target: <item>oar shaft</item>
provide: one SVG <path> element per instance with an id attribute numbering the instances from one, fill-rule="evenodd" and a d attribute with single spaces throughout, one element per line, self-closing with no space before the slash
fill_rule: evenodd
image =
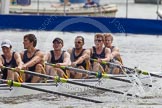
<path id="1" fill-rule="evenodd" d="M 55 77 L 49 76 L 51 75 L 42 74 L 35 72 L 27 70 L 21 70 L 21 72 L 34 75 L 40 77 L 49 78 L 53 79 Z M 5 68 L 10 70 L 14 70 L 16 68 L 4 67 Z"/>
<path id="2" fill-rule="evenodd" d="M 98 73 L 96 72 L 85 70 L 74 68 L 70 67 L 66 67 L 66 69 L 67 69 L 78 72 L 85 73 L 97 76 Z M 105 78 L 111 79 L 124 82 L 131 83 L 131 81 L 129 80 L 124 79 L 111 76 L 110 76 L 107 74 L 102 74 L 102 77 Z"/>
<path id="3" fill-rule="evenodd" d="M 89 85 L 82 83 L 74 82 L 70 81 L 66 81 L 72 84 L 83 86 L 88 87 L 95 89 L 102 90 L 103 91 L 110 92 L 118 94 L 124 94 L 124 92 L 113 90 L 105 88 L 95 86 L 91 85 Z M 125 94 L 128 96 L 134 96 L 131 94 Z M 137 97 L 137 96 L 136 95 L 136 97 Z"/>
<path id="4" fill-rule="evenodd" d="M 69 97 L 82 100 L 88 101 L 96 103 L 103 103 L 103 102 L 95 100 L 82 97 L 78 96 L 71 95 L 63 93 L 56 92 L 48 90 L 35 87 L 31 86 L 33 87 L 25 85 L 24 85 L 20 86 L 26 88 L 39 91 L 53 94 L 61 95 L 67 97 Z"/>
<path id="5" fill-rule="evenodd" d="M 160 75 L 155 74 L 144 71 L 137 69 L 138 70 L 131 68 L 121 65 L 110 62 L 101 62 L 104 64 L 109 65 L 107 64 L 113 65 L 119 68 L 124 68 L 130 70 L 132 70 L 132 73 L 136 72 L 141 73 L 145 75 L 149 75 L 149 74 L 154 77 L 161 78 L 162 78 L 162 76 Z M 93 59 L 92 58 L 92 60 L 93 60 Z"/>
<path id="6" fill-rule="evenodd" d="M 39 91 L 48 93 L 55 94 L 67 97 L 69 97 L 73 98 L 87 101 L 97 103 L 104 103 L 101 101 L 95 100 L 82 97 L 68 94 L 57 92 L 44 89 L 35 87 L 33 86 L 31 86 L 20 83 L 12 81 L 5 81 L 3 82 L 7 83 L 10 87 L 12 83 L 12 85 L 18 87 L 22 87 L 25 88 Z"/>
<path id="7" fill-rule="evenodd" d="M 70 81 L 66 79 L 66 82 L 71 84 L 83 86 L 92 88 L 105 91 L 110 92 L 121 94 L 125 94 L 123 92 L 112 90 L 104 88 L 94 86 L 90 85 L 77 82 L 71 81 Z M 24 71 L 27 73 L 32 73 L 34 75 L 46 78 L 50 78 L 55 80 L 55 77 L 54 77 L 47 75 L 42 74 L 29 71 Z M 133 96 L 131 94 L 127 96 Z M 60 80 L 61 82 L 62 77 Z M 131 83 L 130 81 L 129 83 Z M 114 77 L 114 79 L 115 79 L 115 78 Z M 124 82 L 124 79 L 123 80 Z M 127 81 L 127 80 L 126 79 L 126 81 Z M 129 81 L 129 80 L 128 79 L 128 81 Z"/>
<path id="8" fill-rule="evenodd" d="M 1 87 L 0 90 L 8 90 L 10 91 L 14 88 L 6 87 Z"/>
<path id="9" fill-rule="evenodd" d="M 150 75 L 155 77 L 162 78 L 162 76 L 150 73 Z"/>
<path id="10" fill-rule="evenodd" d="M 159 78 L 162 78 L 162 76 L 160 75 L 155 74 L 144 71 L 138 69 L 134 70 L 138 73 L 145 75 L 148 75 Z"/>
<path id="11" fill-rule="evenodd" d="M 82 73 L 93 75 L 96 75 L 94 76 L 98 77 L 98 72 L 97 72 L 86 70 L 75 68 L 66 66 L 64 67 L 60 67 L 63 68 L 73 71 L 77 72 Z M 114 76 L 110 76 L 107 74 L 102 74 L 101 72 L 101 78 L 106 78 L 115 80 L 119 81 L 128 82 L 126 83 L 131 83 L 131 81 L 129 80 L 118 78 L 112 77 Z M 54 64 L 48 63 L 46 63 L 47 65 L 54 66 Z"/>
<path id="12" fill-rule="evenodd" d="M 58 81 L 59 79 L 59 81 L 68 83 L 82 86 L 89 87 L 96 89 L 105 91 L 110 92 L 121 94 L 125 94 L 123 92 L 112 90 L 104 88 L 94 86 L 90 85 L 77 82 L 71 81 L 67 79 L 56 77 L 58 76 L 53 77 L 49 75 L 42 74 L 30 71 L 24 70 L 24 73 L 26 73 L 41 77 L 46 78 L 50 78 L 56 80 L 54 81 Z M 132 94 L 128 94 L 128 96 L 132 96 Z M 12 69 L 7 67 L 6 67 L 8 69 Z M 74 68 L 66 67 L 72 69 Z"/>
<path id="13" fill-rule="evenodd" d="M 120 78 L 120 79 L 115 77 L 111 77 L 110 79 L 122 81 L 122 82 L 133 83 L 129 80 L 128 80 Z"/>
<path id="14" fill-rule="evenodd" d="M 98 73 L 91 71 L 85 70 L 77 68 L 69 67 L 65 67 L 66 69 L 77 72 L 88 74 L 97 76 L 95 75 Z"/>

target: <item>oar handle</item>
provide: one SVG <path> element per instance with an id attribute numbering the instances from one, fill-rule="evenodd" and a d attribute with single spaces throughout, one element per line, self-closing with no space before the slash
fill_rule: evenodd
<path id="1" fill-rule="evenodd" d="M 51 66 L 56 67 L 56 64 L 54 64 L 46 62 L 45 65 L 47 65 Z M 58 68 L 65 69 L 66 69 L 66 66 L 61 66 Z"/>
<path id="2" fill-rule="evenodd" d="M 121 66 L 122 65 L 114 64 L 116 63 L 102 61 L 101 64 L 106 65 L 112 65 L 120 68 Z M 98 61 L 99 60 L 95 59 L 90 58 L 91 61 L 98 62 Z"/>
<path id="3" fill-rule="evenodd" d="M 120 78 L 116 78 L 107 74 L 104 74 L 100 72 L 97 72 L 86 70 L 76 68 L 65 66 L 60 67 L 62 68 L 74 71 L 81 73 L 83 73 L 93 75 L 97 77 L 95 78 L 104 78 L 111 79 L 124 82 L 131 83 L 131 81 L 129 80 L 124 79 Z M 45 64 L 48 65 L 52 66 L 55 64 L 47 63 Z"/>
<path id="4" fill-rule="evenodd" d="M 14 68 L 3 66 L 2 69 L 7 69 L 11 70 L 15 72 L 16 70 L 16 68 Z M 18 72 L 23 73 L 24 73 L 25 70 L 21 70 Z"/>
<path id="5" fill-rule="evenodd" d="M 130 70 L 132 70 L 128 72 L 129 71 L 125 71 L 129 74 L 131 72 L 131 73 L 135 73 L 136 72 L 140 74 L 146 75 L 150 75 L 149 74 L 154 77 L 161 78 L 162 78 L 162 76 L 160 75 L 155 74 L 147 72 L 148 71 L 145 71 L 137 69 L 131 68 L 121 65 L 110 62 L 106 62 L 102 61 L 101 63 L 106 65 L 111 64 L 109 65 L 113 65 L 120 68 L 124 68 Z M 94 62 L 98 60 L 96 59 L 89 59 L 91 60 L 95 61 Z"/>

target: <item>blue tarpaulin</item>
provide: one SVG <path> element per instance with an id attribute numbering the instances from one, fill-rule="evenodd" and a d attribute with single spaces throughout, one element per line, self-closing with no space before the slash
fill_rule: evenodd
<path id="1" fill-rule="evenodd" d="M 162 21 L 160 20 L 143 19 L 123 18 L 116 18 L 96 17 L 92 17 L 72 16 L 55 16 L 27 15 L 0 15 L 0 29 L 13 29 L 32 30 L 37 30 L 54 31 L 73 32 L 85 32 L 104 33 L 109 33 L 107 32 L 116 33 L 126 33 L 141 34 L 158 35 L 162 35 Z"/>
<path id="2" fill-rule="evenodd" d="M 17 0 L 17 5 L 27 6 L 31 4 L 31 0 Z"/>

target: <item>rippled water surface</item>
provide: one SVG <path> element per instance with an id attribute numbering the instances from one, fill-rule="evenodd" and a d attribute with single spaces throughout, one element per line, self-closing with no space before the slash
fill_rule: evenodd
<path id="1" fill-rule="evenodd" d="M 154 89 L 152 89 L 159 93 L 155 95 L 154 93 L 155 97 L 150 97 L 143 99 L 128 97 L 127 96 L 110 93 L 104 92 L 98 92 L 78 94 L 77 95 L 106 102 L 107 103 L 101 104 L 96 104 L 89 102 L 87 102 L 70 98 L 68 98 L 61 96 L 46 94 L 37 95 L 32 96 L 28 96 L 16 98 L 0 98 L 1 105 L 0 106 L 5 107 L 26 107 L 24 108 L 31 107 L 36 108 L 53 107 L 51 106 L 67 108 L 68 107 L 102 107 L 131 107 L 137 105 L 144 107 L 150 107 L 156 105 L 161 105 L 161 97 L 160 90 L 159 88 L 161 86 L 160 82 L 156 84 L 158 87 L 154 87 Z M 114 44 L 120 48 L 120 50 L 124 63 L 125 66 L 132 67 L 136 66 L 140 68 L 151 72 L 152 71 L 158 71 L 158 72 L 162 70 L 162 63 L 161 59 L 162 59 L 161 53 L 162 49 L 162 37 L 153 36 L 135 35 L 131 35 L 131 34 L 127 36 L 123 35 L 114 34 L 115 39 L 114 40 Z M 23 36 L 27 33 L 33 33 L 37 36 L 38 40 L 38 45 L 37 47 L 41 49 L 45 52 L 49 51 L 52 47 L 52 41 L 54 37 L 59 36 L 65 40 L 64 43 L 64 47 L 65 51 L 68 48 L 73 47 L 73 41 L 76 35 L 83 35 L 85 38 L 85 46 L 86 48 L 90 48 L 93 44 L 93 38 L 94 34 L 92 33 L 89 34 L 85 33 L 72 33 L 50 32 L 40 32 L 34 31 L 28 32 L 6 31 L 1 31 L 0 34 L 0 40 L 4 39 L 4 37 L 10 39 L 13 43 L 13 49 L 17 51 L 23 51 L 23 43 L 22 45 Z M 126 90 L 127 92 L 127 90 L 131 91 L 133 89 L 137 89 L 138 88 L 132 86 Z M 117 90 L 123 91 L 124 88 L 120 87 L 122 88 L 114 88 Z M 134 93 L 139 91 L 135 90 Z"/>
<path id="2" fill-rule="evenodd" d="M 20 108 L 18 107 L 27 108 L 52 108 L 50 107 L 59 108 L 73 108 L 77 107 L 79 108 L 86 107 L 93 108 L 91 107 L 104 108 L 129 108 L 127 107 L 134 108 L 136 107 L 141 108 L 146 108 L 161 107 L 162 99 L 161 88 L 162 84 L 160 79 L 158 82 L 154 83 L 153 87 L 148 89 L 144 92 L 150 91 L 151 94 L 152 95 L 144 98 L 129 97 L 124 95 L 120 95 L 106 92 L 93 92 L 89 93 L 87 92 L 79 94 L 74 94 L 76 95 L 98 100 L 105 102 L 101 104 L 97 104 L 74 99 L 56 95 L 46 94 L 41 94 L 30 96 L 26 96 L 14 98 L 0 98 L 0 108 L 7 108 L 9 107 L 14 108 Z M 125 66 L 129 67 L 134 68 L 135 66 L 141 69 L 146 70 L 150 72 L 162 72 L 162 36 L 152 36 L 129 34 L 126 37 L 125 34 L 114 34 L 114 45 L 119 46 L 120 50 Z M 94 33 L 68 33 L 56 32 L 50 31 L 52 32 L 36 31 L 0 31 L 0 40 L 6 39 L 10 39 L 13 44 L 13 50 L 21 52 L 23 49 L 23 36 L 28 33 L 34 33 L 38 39 L 38 43 L 37 48 L 41 49 L 42 51 L 46 52 L 52 49 L 52 41 L 55 37 L 59 37 L 63 38 L 64 42 L 64 48 L 65 50 L 74 46 L 73 43 L 75 36 L 79 35 L 83 35 L 85 38 L 85 48 L 89 48 L 94 45 L 93 43 Z M 129 10 L 128 15 L 129 17 L 146 18 L 150 18 L 155 19 L 157 18 L 156 13 L 156 5 L 146 4 L 134 4 L 132 0 L 129 3 Z M 125 1 L 121 0 L 114 0 L 106 1 L 108 0 L 103 1 L 100 3 L 117 3 L 119 10 L 117 16 L 121 17 L 125 16 Z M 135 93 L 139 93 L 138 89 L 132 85 L 132 86 L 125 91 L 132 91 Z M 114 89 L 122 91 L 126 89 L 124 86 L 120 88 L 116 88 Z M 146 81 L 149 82 L 151 81 Z"/>

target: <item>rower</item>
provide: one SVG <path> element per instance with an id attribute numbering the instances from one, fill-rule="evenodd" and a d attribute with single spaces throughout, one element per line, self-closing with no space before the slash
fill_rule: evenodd
<path id="1" fill-rule="evenodd" d="M 105 42 L 104 43 L 105 47 L 112 49 L 111 50 L 111 62 L 112 62 L 122 65 L 123 64 L 119 50 L 119 48 L 115 46 L 112 45 L 113 41 L 113 37 L 112 34 L 108 33 L 106 34 L 104 34 Z M 110 65 L 109 69 L 110 68 L 108 71 L 109 74 L 120 74 L 118 73 L 122 72 L 122 70 L 116 67 L 116 68 L 112 66 L 112 68 Z"/>
<path id="2" fill-rule="evenodd" d="M 84 5 L 83 7 L 86 8 L 95 7 L 99 7 L 99 4 L 95 2 L 92 0 L 87 0 L 87 1 Z"/>
<path id="3" fill-rule="evenodd" d="M 70 52 L 71 62 L 72 60 L 71 66 L 75 67 L 76 68 L 89 70 L 90 64 L 89 58 L 90 56 L 90 51 L 83 48 L 84 42 L 84 38 L 82 36 L 78 36 L 75 38 L 74 45 L 75 43 L 75 48 L 72 48 L 68 49 L 69 54 Z M 88 75 L 82 73 L 71 71 L 70 72 L 70 77 L 73 78 L 77 78 L 75 79 L 80 78 L 87 78 Z"/>
<path id="4" fill-rule="evenodd" d="M 93 71 L 97 72 L 101 71 L 100 72 L 104 73 L 106 68 L 106 67 L 107 66 L 102 64 L 103 61 L 106 62 L 110 61 L 111 57 L 111 52 L 109 48 L 104 47 L 104 36 L 101 34 L 96 34 L 94 38 L 94 40 L 95 46 L 94 46 L 91 48 L 90 49 L 91 58 L 93 59 L 97 59 L 97 62 L 93 62 L 93 61 L 91 62 L 92 68 Z"/>
<path id="5" fill-rule="evenodd" d="M 10 40 L 3 40 L 1 44 L 2 51 L 3 53 L 0 57 L 0 66 L 2 69 L 1 69 L 3 77 L 2 75 L 2 79 L 6 79 L 13 80 L 17 81 L 22 82 L 22 80 L 18 73 L 16 72 L 10 71 L 12 70 L 4 69 L 2 67 L 4 66 L 13 68 L 17 68 L 15 69 L 18 70 L 22 69 L 22 65 L 23 63 L 21 57 L 19 53 L 15 52 L 12 51 L 12 45 Z"/>
<path id="6" fill-rule="evenodd" d="M 37 44 L 37 39 L 35 35 L 33 34 L 28 34 L 24 36 L 24 40 L 23 45 L 24 43 L 24 49 L 26 49 L 26 50 L 20 53 L 23 61 L 24 62 L 23 67 L 23 69 L 36 72 L 44 74 L 46 74 L 45 69 L 44 71 L 43 60 L 43 52 L 38 49 L 35 48 Z M 40 81 L 41 79 L 40 77 L 34 76 L 27 74 L 25 75 L 24 76 L 25 82 L 30 82 L 35 83 Z"/>
<path id="7" fill-rule="evenodd" d="M 71 64 L 70 55 L 69 53 L 63 50 L 62 49 L 64 45 L 63 40 L 61 38 L 57 37 L 53 40 L 52 44 L 53 42 L 53 50 L 52 50 L 46 54 L 45 58 L 45 62 L 46 61 L 49 63 L 55 64 L 55 67 L 53 67 L 46 65 L 46 70 L 48 75 L 55 76 L 57 75 L 64 78 L 69 78 L 69 76 L 70 76 L 68 71 L 60 68 L 60 66 L 67 66 Z"/>

